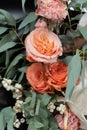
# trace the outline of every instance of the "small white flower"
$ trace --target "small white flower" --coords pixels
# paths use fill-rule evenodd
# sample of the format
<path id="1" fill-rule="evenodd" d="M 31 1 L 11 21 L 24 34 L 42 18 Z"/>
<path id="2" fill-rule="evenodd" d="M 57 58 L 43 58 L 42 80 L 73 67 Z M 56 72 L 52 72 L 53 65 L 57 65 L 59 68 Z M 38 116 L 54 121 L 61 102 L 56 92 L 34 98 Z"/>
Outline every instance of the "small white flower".
<path id="1" fill-rule="evenodd" d="M 23 112 L 22 111 L 22 109 L 16 106 L 13 106 L 13 110 L 17 113 Z"/>
<path id="2" fill-rule="evenodd" d="M 23 119 L 22 117 L 20 120 L 21 123 L 24 123 L 25 121 L 24 117 Z"/>
<path id="3" fill-rule="evenodd" d="M 13 93 L 13 98 L 17 99 L 17 100 L 21 98 L 22 97 L 22 93 Z"/>
<path id="4" fill-rule="evenodd" d="M 11 85 L 12 81 L 11 79 L 3 78 L 3 79 L 7 84 Z"/>
<path id="5" fill-rule="evenodd" d="M 21 124 L 19 120 L 20 119 L 16 119 L 16 120 L 13 124 L 15 128 L 19 128 Z"/>
<path id="6" fill-rule="evenodd" d="M 22 85 L 17 83 L 15 84 L 15 88 L 20 89 L 22 89 Z"/>
<path id="7" fill-rule="evenodd" d="M 55 106 L 53 102 L 50 102 L 47 107 L 47 110 L 48 108 L 50 112 L 53 112 L 55 108 Z"/>
<path id="8" fill-rule="evenodd" d="M 55 109 L 61 113 L 59 114 L 63 114 L 65 112 L 66 108 L 66 106 L 62 104 L 60 104 L 59 107 L 58 107 Z"/>
<path id="9" fill-rule="evenodd" d="M 49 109 L 50 112 L 54 112 L 54 109 L 50 108 L 52 109 Z"/>

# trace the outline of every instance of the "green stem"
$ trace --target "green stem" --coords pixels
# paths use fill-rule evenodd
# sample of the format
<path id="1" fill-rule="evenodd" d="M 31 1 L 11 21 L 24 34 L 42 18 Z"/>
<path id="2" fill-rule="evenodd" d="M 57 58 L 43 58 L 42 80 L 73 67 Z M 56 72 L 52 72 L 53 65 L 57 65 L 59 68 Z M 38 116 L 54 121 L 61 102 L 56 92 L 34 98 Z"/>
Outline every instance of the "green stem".
<path id="1" fill-rule="evenodd" d="M 71 22 L 70 16 L 68 11 L 68 18 L 69 22 L 70 30 L 72 29 Z"/>
<path id="2" fill-rule="evenodd" d="M 22 40 L 18 34 L 16 30 L 17 29 L 12 28 L 12 29 L 20 41 L 24 46 L 24 44 Z"/>
<path id="3" fill-rule="evenodd" d="M 72 29 L 71 21 L 68 9 L 68 7 L 67 3 L 66 3 L 68 14 L 68 18 L 69 22 L 70 30 Z"/>

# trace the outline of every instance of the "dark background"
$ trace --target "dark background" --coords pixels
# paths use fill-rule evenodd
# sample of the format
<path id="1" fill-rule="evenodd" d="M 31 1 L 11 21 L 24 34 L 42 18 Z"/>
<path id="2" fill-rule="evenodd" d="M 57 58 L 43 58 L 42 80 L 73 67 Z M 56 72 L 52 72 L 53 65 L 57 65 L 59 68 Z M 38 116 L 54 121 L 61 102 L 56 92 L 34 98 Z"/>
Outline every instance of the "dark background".
<path id="1" fill-rule="evenodd" d="M 0 9 L 4 9 L 8 11 L 13 14 L 14 17 L 17 18 L 21 16 L 22 16 L 23 13 L 22 8 L 21 0 L 0 0 Z M 26 0 L 25 7 L 27 12 L 28 12 L 33 9 L 34 9 L 34 0 Z"/>

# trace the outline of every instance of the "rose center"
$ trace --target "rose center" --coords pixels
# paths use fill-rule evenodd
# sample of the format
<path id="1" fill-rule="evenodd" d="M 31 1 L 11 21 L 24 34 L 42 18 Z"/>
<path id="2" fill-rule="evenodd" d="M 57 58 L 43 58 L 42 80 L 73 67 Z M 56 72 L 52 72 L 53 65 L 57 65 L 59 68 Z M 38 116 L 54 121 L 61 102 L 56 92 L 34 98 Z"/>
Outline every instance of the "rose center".
<path id="1" fill-rule="evenodd" d="M 39 33 L 39 36 L 34 35 L 34 46 L 36 50 L 42 54 L 48 55 L 52 55 L 54 46 L 54 43 L 51 39 L 50 41 L 49 35 L 48 37 L 45 33 L 41 33 L 40 35 Z"/>

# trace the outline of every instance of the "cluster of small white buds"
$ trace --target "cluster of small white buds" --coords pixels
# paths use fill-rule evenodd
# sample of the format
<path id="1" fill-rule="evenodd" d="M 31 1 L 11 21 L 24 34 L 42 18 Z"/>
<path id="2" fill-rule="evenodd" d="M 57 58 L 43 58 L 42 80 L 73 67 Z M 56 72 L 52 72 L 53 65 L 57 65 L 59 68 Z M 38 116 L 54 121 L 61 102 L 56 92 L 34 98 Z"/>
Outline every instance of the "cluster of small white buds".
<path id="1" fill-rule="evenodd" d="M 16 128 L 19 128 L 22 122 L 23 124 L 25 122 L 25 118 L 21 118 L 20 120 L 18 119 L 16 119 L 14 123 L 13 122 L 13 126 Z"/>
<path id="2" fill-rule="evenodd" d="M 64 113 L 66 110 L 66 106 L 64 104 L 60 104 L 56 109 L 60 114 L 64 114 Z"/>
<path id="3" fill-rule="evenodd" d="M 17 113 L 19 113 L 23 111 L 21 107 L 21 106 L 23 103 L 24 102 L 20 100 L 16 100 L 15 106 L 13 106 L 14 111 Z"/>
<path id="4" fill-rule="evenodd" d="M 23 103 L 22 99 L 22 95 L 23 93 L 22 92 L 23 88 L 21 84 L 17 83 L 16 82 L 13 86 L 12 84 L 12 80 L 11 79 L 3 78 L 2 83 L 3 87 L 8 91 L 10 91 L 11 89 L 13 96 L 14 99 L 15 97 L 16 101 L 14 107 L 13 105 L 13 109 L 17 115 L 17 113 L 22 113 L 22 117 L 19 121 L 19 119 L 16 119 L 16 120 L 13 124 L 15 128 L 19 128 L 22 122 L 23 124 L 25 121 L 25 116 L 24 111 L 21 107 L 21 106 Z"/>
<path id="5" fill-rule="evenodd" d="M 48 108 L 50 112 L 54 112 L 55 107 L 56 108 L 53 102 L 50 102 L 47 107 L 47 110 Z"/>
<path id="6" fill-rule="evenodd" d="M 13 85 L 11 85 L 12 81 L 13 80 L 9 79 L 3 78 L 2 83 L 3 87 L 8 91 L 13 90 Z"/>

